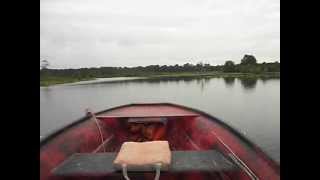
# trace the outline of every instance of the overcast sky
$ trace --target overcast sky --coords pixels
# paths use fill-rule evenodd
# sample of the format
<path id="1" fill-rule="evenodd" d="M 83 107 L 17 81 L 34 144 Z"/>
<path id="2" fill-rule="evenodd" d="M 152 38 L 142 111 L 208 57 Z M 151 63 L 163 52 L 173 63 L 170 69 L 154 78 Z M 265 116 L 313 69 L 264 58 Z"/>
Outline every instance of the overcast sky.
<path id="1" fill-rule="evenodd" d="M 259 62 L 280 61 L 280 0 L 40 0 L 40 59 L 47 59 L 50 63 L 52 68 L 68 68 L 114 66 L 133 66 L 157 64 L 161 65 L 166 64 L 171 65 L 178 64 L 203 62 L 213 64 L 222 64 L 227 60 L 232 60 L 239 63 L 244 54 L 253 54 Z"/>

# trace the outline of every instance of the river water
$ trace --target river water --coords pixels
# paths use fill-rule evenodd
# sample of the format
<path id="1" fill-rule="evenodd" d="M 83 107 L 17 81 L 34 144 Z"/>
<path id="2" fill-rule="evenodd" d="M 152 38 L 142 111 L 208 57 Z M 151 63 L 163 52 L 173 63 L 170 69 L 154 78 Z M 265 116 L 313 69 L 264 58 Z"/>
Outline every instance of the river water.
<path id="1" fill-rule="evenodd" d="M 169 102 L 184 105 L 204 111 L 224 121 L 239 131 L 259 146 L 275 160 L 280 162 L 280 79 L 250 79 L 228 78 L 176 78 L 156 79 L 152 80 L 148 79 L 128 78 L 106 78 L 93 81 L 46 87 L 40 87 L 40 138 L 57 129 L 76 120 L 85 115 L 85 109 L 89 108 L 95 111 L 99 111 L 116 106 L 130 103 L 157 102 Z"/>

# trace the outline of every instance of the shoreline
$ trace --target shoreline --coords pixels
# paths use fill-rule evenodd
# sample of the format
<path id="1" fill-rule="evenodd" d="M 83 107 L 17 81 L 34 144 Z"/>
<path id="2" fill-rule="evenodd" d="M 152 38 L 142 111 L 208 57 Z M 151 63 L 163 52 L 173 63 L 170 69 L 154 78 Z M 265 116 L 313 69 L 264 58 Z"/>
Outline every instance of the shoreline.
<path id="1" fill-rule="evenodd" d="M 208 73 L 204 73 L 197 72 L 193 73 L 173 73 L 153 74 L 147 75 L 125 76 L 120 76 L 106 77 L 84 78 L 54 78 L 46 80 L 40 80 L 40 87 L 46 87 L 50 86 L 57 85 L 87 81 L 95 80 L 99 78 L 107 78 L 128 77 L 140 77 L 150 79 L 172 78 L 194 77 L 205 78 L 280 78 L 280 72 L 274 72 L 257 74 L 251 73 L 226 73 L 220 72 Z"/>

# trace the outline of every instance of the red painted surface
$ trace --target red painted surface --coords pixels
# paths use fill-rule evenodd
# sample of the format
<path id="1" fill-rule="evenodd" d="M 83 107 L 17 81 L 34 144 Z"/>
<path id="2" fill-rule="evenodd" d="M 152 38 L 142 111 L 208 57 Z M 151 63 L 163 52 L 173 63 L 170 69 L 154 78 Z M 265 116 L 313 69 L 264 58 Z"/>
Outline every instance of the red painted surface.
<path id="1" fill-rule="evenodd" d="M 124 141 L 138 141 L 165 140 L 169 141 L 171 150 L 201 150 L 218 149 L 226 155 L 230 154 L 230 149 L 250 168 L 259 179 L 272 180 L 280 179 L 280 170 L 279 166 L 267 157 L 259 148 L 250 146 L 239 138 L 228 129 L 219 123 L 213 118 L 206 117 L 204 114 L 184 108 L 179 106 L 167 104 L 155 104 L 151 105 L 135 105 L 122 107 L 111 110 L 98 115 L 101 116 L 135 116 L 166 115 L 173 116 L 179 114 L 188 114 L 192 115 L 197 114 L 200 116 L 194 117 L 170 117 L 165 125 L 153 123 L 141 125 L 137 128 L 136 124 L 129 124 L 126 118 L 104 118 L 100 119 L 103 130 L 104 140 L 109 139 L 105 146 L 107 152 L 117 152 Z M 59 179 L 59 177 L 54 177 L 51 173 L 52 170 L 74 153 L 102 152 L 103 148 L 97 149 L 101 143 L 98 129 L 93 120 L 89 119 L 61 133 L 40 147 L 40 180 Z M 251 178 L 243 171 L 240 170 L 236 172 L 216 173 L 188 172 L 181 174 L 174 174 L 166 173 L 161 175 L 160 179 L 184 179 L 193 180 L 198 179 L 202 180 L 207 179 L 222 179 L 226 180 L 237 179 L 245 180 Z M 154 179 L 154 173 L 146 173 L 138 177 L 129 177 L 132 179 Z M 106 179 L 124 179 L 120 177 L 111 176 Z M 85 179 L 85 177 L 74 177 L 74 179 Z M 102 177 L 91 177 L 88 179 L 98 179 Z"/>

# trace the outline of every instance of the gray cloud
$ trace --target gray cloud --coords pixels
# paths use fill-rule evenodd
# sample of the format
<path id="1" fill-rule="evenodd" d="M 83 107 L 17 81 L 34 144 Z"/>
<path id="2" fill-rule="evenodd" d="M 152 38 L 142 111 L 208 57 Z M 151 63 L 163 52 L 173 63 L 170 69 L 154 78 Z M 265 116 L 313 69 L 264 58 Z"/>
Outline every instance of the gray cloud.
<path id="1" fill-rule="evenodd" d="M 69 68 L 103 66 L 133 66 L 155 64 L 179 64 L 188 62 L 195 63 L 199 61 L 208 62 L 212 64 L 222 64 L 226 60 L 233 60 L 238 63 L 245 53 L 254 54 L 259 61 L 271 61 L 280 60 L 280 0 L 274 0 L 182 0 L 110 0 L 106 1 L 94 0 L 40 0 L 40 57 L 49 59 L 53 68 Z"/>

